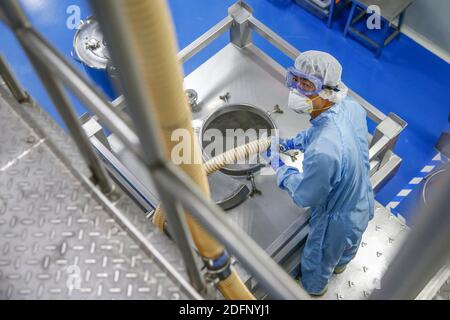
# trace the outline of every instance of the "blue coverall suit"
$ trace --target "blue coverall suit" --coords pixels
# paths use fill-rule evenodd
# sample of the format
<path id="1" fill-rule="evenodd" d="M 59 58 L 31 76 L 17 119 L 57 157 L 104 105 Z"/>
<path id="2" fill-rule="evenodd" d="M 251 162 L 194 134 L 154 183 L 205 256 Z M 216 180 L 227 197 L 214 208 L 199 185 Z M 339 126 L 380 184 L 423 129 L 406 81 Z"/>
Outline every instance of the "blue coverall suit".
<path id="1" fill-rule="evenodd" d="M 326 286 L 335 268 L 349 263 L 356 256 L 362 236 L 374 214 L 374 197 L 369 175 L 368 131 L 365 111 L 353 98 L 348 97 L 311 121 L 312 127 L 298 134 L 290 143 L 300 150 L 304 152 L 303 173 L 294 168 L 284 165 L 277 170 L 277 181 L 279 187 L 289 192 L 297 206 L 311 208 L 310 230 L 301 261 L 301 281 L 305 289 L 312 294 L 319 294 Z"/>

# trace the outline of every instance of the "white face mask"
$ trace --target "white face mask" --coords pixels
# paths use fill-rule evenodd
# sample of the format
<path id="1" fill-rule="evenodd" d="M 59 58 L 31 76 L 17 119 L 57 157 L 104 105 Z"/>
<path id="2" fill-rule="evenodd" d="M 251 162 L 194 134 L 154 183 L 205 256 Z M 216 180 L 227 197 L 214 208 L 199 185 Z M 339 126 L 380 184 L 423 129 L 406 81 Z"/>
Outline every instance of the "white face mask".
<path id="1" fill-rule="evenodd" d="M 289 96 L 289 98 L 288 107 L 297 113 L 304 114 L 308 114 L 312 111 L 313 107 L 313 101 L 309 98 L 305 96 L 301 95 L 292 90 L 291 89 Z"/>

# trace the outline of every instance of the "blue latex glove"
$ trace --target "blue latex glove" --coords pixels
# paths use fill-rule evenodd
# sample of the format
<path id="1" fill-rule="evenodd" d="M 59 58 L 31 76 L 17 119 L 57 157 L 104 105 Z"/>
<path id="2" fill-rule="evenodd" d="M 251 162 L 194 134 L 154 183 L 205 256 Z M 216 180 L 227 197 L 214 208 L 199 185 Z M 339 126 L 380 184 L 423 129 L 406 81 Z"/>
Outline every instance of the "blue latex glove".
<path id="1" fill-rule="evenodd" d="M 294 150 L 295 148 L 295 146 L 294 139 L 280 139 L 279 143 L 280 145 L 280 149 L 283 153 L 284 152 L 291 150 Z"/>
<path id="2" fill-rule="evenodd" d="M 285 165 L 285 163 L 281 160 L 279 152 L 280 146 L 277 142 L 276 138 L 272 137 L 272 144 L 270 148 L 265 152 L 264 151 L 262 155 L 266 161 L 266 162 L 270 164 L 272 168 L 276 171 L 281 167 Z"/>

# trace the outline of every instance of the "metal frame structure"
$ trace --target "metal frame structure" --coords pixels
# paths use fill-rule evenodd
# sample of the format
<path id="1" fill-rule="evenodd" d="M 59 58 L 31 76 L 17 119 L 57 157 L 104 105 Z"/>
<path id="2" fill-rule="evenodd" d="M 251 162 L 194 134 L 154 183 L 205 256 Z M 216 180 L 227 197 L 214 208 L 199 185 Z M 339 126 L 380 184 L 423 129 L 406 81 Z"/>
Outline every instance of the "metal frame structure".
<path id="1" fill-rule="evenodd" d="M 256 32 L 293 61 L 302 53 L 253 16 L 251 8 L 244 1 L 240 1 L 228 9 L 230 14 L 178 53 L 179 60 L 184 64 L 218 38 L 228 32 L 230 36 L 230 42 L 239 48 L 245 48 L 274 70 L 280 80 L 284 81 L 286 70 L 253 44 L 252 35 Z M 349 94 L 365 108 L 369 118 L 377 124 L 375 131 L 370 138 L 370 152 L 369 156 L 371 172 L 371 178 L 375 191 L 379 188 L 396 172 L 402 161 L 393 151 L 399 136 L 408 124 L 398 116 L 392 113 L 386 115 L 351 89 L 349 89 Z M 126 101 L 122 95 L 112 102 L 118 113 L 126 108 Z"/>
<path id="2" fill-rule="evenodd" d="M 0 2 L 0 7 L 7 19 L 7 23 L 13 31 L 39 74 L 44 77 L 43 72 L 49 72 L 53 80 L 57 79 L 66 86 L 92 111 L 99 117 L 100 121 L 106 125 L 141 161 L 147 165 L 160 194 L 168 195 L 163 201 L 166 205 L 175 196 L 179 201 L 176 206 L 167 206 L 169 216 L 173 217 L 171 223 L 177 223 L 180 228 L 187 230 L 184 221 L 180 219 L 179 210 L 181 205 L 190 211 L 195 218 L 225 245 L 254 276 L 273 297 L 281 299 L 307 299 L 307 294 L 243 231 L 235 228 L 223 217 L 222 210 L 209 200 L 203 197 L 197 187 L 181 172 L 173 166 L 164 162 L 160 145 L 155 134 L 152 115 L 145 107 L 146 101 L 141 101 L 135 111 L 143 116 L 139 120 L 145 119 L 143 123 L 134 123 L 138 129 L 137 134 L 117 113 L 111 103 L 93 86 L 58 52 L 33 28 L 17 2 L 10 0 Z M 192 282 L 203 295 L 208 291 L 203 285 L 198 267 L 191 262 L 194 260 L 184 255 L 186 266 Z M 134 239 L 144 248 L 148 247 L 148 240 L 144 239 L 127 219 L 114 211 L 115 218 L 119 220 L 129 234 Z M 60 111 L 66 115 L 65 120 L 80 129 L 80 124 L 69 116 L 72 111 L 71 104 L 60 104 Z M 91 147 L 86 138 L 76 142 L 85 159 L 89 159 L 88 151 Z M 189 239 L 186 233 L 184 241 L 178 242 L 181 250 L 189 253 L 191 249 Z M 94 175 L 100 176 L 102 172 L 107 172 L 103 165 L 99 160 L 99 167 L 89 166 Z M 108 12 L 113 15 L 119 15 L 119 12 Z M 58 91 L 58 95 L 64 95 L 63 91 Z M 132 81 L 133 77 L 125 79 Z M 95 154 L 97 161 L 99 155 Z M 98 178 L 94 182 L 99 183 Z"/>
<path id="3" fill-rule="evenodd" d="M 273 259 L 244 232 L 235 228 L 225 219 L 221 209 L 203 196 L 195 185 L 178 169 L 164 161 L 155 129 L 155 123 L 152 115 L 145 106 L 148 104 L 132 71 L 137 66 L 132 63 L 130 52 L 123 43 L 126 39 L 126 34 L 120 23 L 120 13 L 113 4 L 99 10 L 99 2 L 91 1 L 104 26 L 111 28 L 108 32 L 116 37 L 112 47 L 113 57 L 131 67 L 120 75 L 123 81 L 130 82 L 125 96 L 134 99 L 130 111 L 137 132 L 120 116 L 120 103 L 110 103 L 60 54 L 38 33 L 32 27 L 16 1 L 5 0 L 0 3 L 0 10 L 17 37 L 47 88 L 76 141 L 95 178 L 91 180 L 97 184 L 105 195 L 113 197 L 113 185 L 104 164 L 105 157 L 101 149 L 101 138 L 94 144 L 94 148 L 104 156 L 101 161 L 98 152 L 94 152 L 91 144 L 96 132 L 88 135 L 74 115 L 72 107 L 65 96 L 65 89 L 58 81 L 71 89 L 96 116 L 148 169 L 148 174 L 152 177 L 167 212 L 171 227 L 178 235 L 175 240 L 181 249 L 191 282 L 197 291 L 206 296 L 208 291 L 208 284 L 197 266 L 181 208 L 186 208 L 204 227 L 227 247 L 258 282 L 273 298 L 286 299 L 308 299 L 307 295 Z M 232 43 L 241 48 L 246 46 L 275 69 L 279 71 L 279 76 L 284 77 L 284 69 L 251 44 L 253 31 L 258 33 L 293 60 L 300 52 L 252 16 L 251 8 L 241 0 L 229 9 L 229 15 L 210 30 L 179 53 L 180 60 L 184 63 L 221 35 L 229 30 Z M 370 118 L 379 124 L 371 142 L 370 157 L 373 172 L 372 179 L 375 186 L 381 184 L 398 166 L 402 160 L 392 152 L 398 137 L 406 123 L 393 114 L 386 116 L 351 90 L 351 95 L 362 104 L 367 111 Z M 121 213 L 114 209 L 113 215 L 141 247 L 151 250 L 150 244 Z M 3 67 L 2 74 L 17 99 L 23 99 L 25 95 L 10 72 Z M 152 207 L 149 203 L 140 202 L 148 210 Z M 408 261 L 406 257 L 397 263 Z M 126 185 L 134 184 L 127 180 Z M 394 297 L 404 297 L 400 294 Z"/>
<path id="4" fill-rule="evenodd" d="M 222 20 L 188 46 L 179 52 L 178 56 L 180 61 L 187 62 L 218 38 L 227 33 L 230 35 L 230 42 L 244 51 L 249 52 L 270 69 L 272 75 L 283 83 L 286 70 L 268 56 L 255 45 L 252 40 L 253 33 L 257 33 L 294 61 L 300 52 L 258 20 L 252 14 L 252 9 L 243 2 L 241 2 L 229 8 L 229 15 Z M 394 114 L 385 115 L 372 105 L 350 90 L 350 94 L 363 105 L 371 119 L 378 124 L 370 143 L 370 161 L 372 182 L 375 189 L 381 187 L 395 172 L 401 163 L 401 159 L 393 153 L 396 141 L 406 125 L 404 121 Z M 289 273 L 295 274 L 298 266 L 298 258 L 308 232 L 307 221 L 301 219 L 287 228 L 276 240 L 271 246 L 265 249 L 268 254 Z M 113 168 L 114 174 L 119 176 L 124 183 L 123 187 L 137 196 L 136 202 L 146 204 L 153 208 L 157 206 L 159 202 L 152 202 L 144 194 L 149 192 L 148 188 L 136 182 L 135 175 L 123 166 L 113 152 L 109 152 L 106 145 L 101 147 L 105 152 L 98 151 L 111 163 L 119 163 L 119 167 Z M 126 110 L 126 100 L 122 95 L 113 102 L 118 113 Z M 252 288 L 256 288 L 256 280 L 250 277 L 246 283 Z M 102 134 L 101 125 L 96 125 L 97 131 L 90 131 L 90 135 Z M 98 146 L 98 138 L 92 137 L 91 141 Z M 88 121 L 96 123 L 95 118 Z M 107 139 L 103 137 L 102 141 Z"/>

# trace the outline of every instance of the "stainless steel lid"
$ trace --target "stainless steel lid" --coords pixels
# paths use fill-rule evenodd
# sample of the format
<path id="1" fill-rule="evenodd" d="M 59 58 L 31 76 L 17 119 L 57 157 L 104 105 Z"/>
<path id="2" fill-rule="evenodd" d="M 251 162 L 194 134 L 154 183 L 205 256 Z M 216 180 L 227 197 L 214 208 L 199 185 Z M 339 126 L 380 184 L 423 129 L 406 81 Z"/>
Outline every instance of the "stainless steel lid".
<path id="1" fill-rule="evenodd" d="M 110 57 L 103 34 L 97 21 L 93 16 L 86 19 L 88 20 L 82 22 L 77 31 L 74 37 L 73 46 L 73 54 L 74 58 L 91 68 L 97 69 L 106 70 L 110 61 Z"/>

